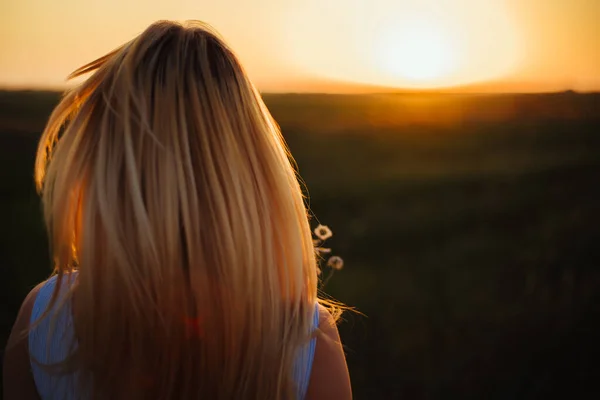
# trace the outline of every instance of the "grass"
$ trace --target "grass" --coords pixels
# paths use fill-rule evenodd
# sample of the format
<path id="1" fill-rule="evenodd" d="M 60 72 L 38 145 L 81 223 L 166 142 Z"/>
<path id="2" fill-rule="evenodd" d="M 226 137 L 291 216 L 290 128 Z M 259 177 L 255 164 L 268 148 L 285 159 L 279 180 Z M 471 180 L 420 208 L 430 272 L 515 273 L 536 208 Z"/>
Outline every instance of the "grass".
<path id="1" fill-rule="evenodd" d="M 265 100 L 280 125 L 306 183 L 315 220 L 330 226 L 336 235 L 327 242 L 346 262 L 323 289 L 367 316 L 348 313 L 340 327 L 345 346 L 356 398 L 466 399 L 532 399 L 597 393 L 595 381 L 600 372 L 599 363 L 591 355 L 600 351 L 598 321 L 600 306 L 600 186 L 600 94 L 561 93 L 544 95 L 373 95 L 351 96 L 325 95 L 265 95 Z M 38 135 L 58 96 L 54 93 L 0 92 L 0 219 L 5 227 L 0 233 L 0 254 L 3 260 L 2 301 L 0 340 L 4 340 L 26 292 L 49 273 L 48 251 L 32 179 L 32 164 Z"/>

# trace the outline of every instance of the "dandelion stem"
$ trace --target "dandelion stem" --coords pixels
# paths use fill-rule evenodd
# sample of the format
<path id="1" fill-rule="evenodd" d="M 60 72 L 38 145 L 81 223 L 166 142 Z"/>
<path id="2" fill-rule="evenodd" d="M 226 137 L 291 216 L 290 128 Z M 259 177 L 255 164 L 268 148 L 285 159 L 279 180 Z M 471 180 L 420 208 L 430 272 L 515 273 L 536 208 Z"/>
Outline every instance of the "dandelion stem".
<path id="1" fill-rule="evenodd" d="M 322 281 L 321 285 L 322 289 L 326 285 L 333 275 L 335 271 L 333 269 L 329 268 L 329 272 L 326 278 Z"/>

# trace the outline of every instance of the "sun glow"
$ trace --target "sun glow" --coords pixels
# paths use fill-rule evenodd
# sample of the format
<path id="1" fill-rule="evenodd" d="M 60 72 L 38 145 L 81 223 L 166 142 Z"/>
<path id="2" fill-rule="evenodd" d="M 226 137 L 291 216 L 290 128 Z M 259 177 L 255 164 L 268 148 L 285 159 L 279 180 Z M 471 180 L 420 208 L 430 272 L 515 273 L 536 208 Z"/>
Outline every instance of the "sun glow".
<path id="1" fill-rule="evenodd" d="M 289 11 L 286 17 L 286 35 L 282 37 L 289 45 L 289 63 L 304 74 L 322 79 L 392 88 L 429 89 L 453 87 L 502 78 L 514 72 L 520 61 L 521 47 L 521 34 L 504 1 L 484 2 L 476 0 L 435 0 L 377 1 L 357 0 L 350 2 L 346 0 L 305 0 Z M 307 3 L 319 8 L 319 13 L 314 13 Z M 345 18 L 339 17 L 344 12 Z"/>
<path id="2" fill-rule="evenodd" d="M 544 0 L 265 0 L 254 2 L 238 0 L 166 2 L 162 0 L 106 0 L 102 2 L 83 2 L 79 0 L 32 0 L 0 1 L 0 86 L 19 87 L 62 87 L 68 74 L 77 66 L 90 61 L 132 38 L 157 19 L 203 19 L 218 29 L 236 52 L 255 83 L 262 91 L 380 91 L 384 90 L 456 88 L 482 84 L 503 90 L 506 83 L 514 90 L 600 90 L 600 47 L 598 43 L 599 0 L 548 1 Z"/>
<path id="3" fill-rule="evenodd" d="M 374 59 L 389 75 L 407 79 L 416 83 L 424 83 L 444 77 L 456 67 L 456 49 L 449 35 L 445 34 L 434 26 L 421 21 L 413 21 L 402 26 L 385 29 L 379 34 L 378 44 L 375 48 Z"/>

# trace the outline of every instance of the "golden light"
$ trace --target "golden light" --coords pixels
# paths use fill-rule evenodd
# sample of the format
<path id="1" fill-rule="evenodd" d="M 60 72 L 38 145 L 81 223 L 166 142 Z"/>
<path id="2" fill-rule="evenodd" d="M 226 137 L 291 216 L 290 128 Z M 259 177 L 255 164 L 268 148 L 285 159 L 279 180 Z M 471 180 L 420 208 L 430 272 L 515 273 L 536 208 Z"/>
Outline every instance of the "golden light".
<path id="1" fill-rule="evenodd" d="M 456 50 L 449 35 L 441 30 L 436 25 L 428 24 L 424 21 L 412 21 L 399 26 L 382 30 L 377 41 L 374 58 L 386 72 L 393 76 L 406 79 L 417 84 L 423 84 L 447 76 L 456 66 Z"/>
<path id="2" fill-rule="evenodd" d="M 156 19 L 177 19 L 200 18 L 210 23 L 221 32 L 236 52 L 257 85 L 265 91 L 322 91 L 363 88 L 369 90 L 414 88 L 429 89 L 453 87 L 489 82 L 522 84 L 526 87 L 562 90 L 567 87 L 583 90 L 600 90 L 600 53 L 598 43 L 598 20 L 600 0 L 559 1 L 529 0 L 266 0 L 255 2 L 224 0 L 217 2 L 145 0 L 107 0 L 100 2 L 24 0 L 0 1 L 0 86 L 21 87 L 59 87 L 72 70 L 127 41 Z M 105 24 L 110 19 L 110 30 Z"/>
<path id="3" fill-rule="evenodd" d="M 408 0 L 400 2 L 392 0 L 371 1 L 361 0 L 350 2 L 346 0 L 307 0 L 298 4 L 286 14 L 283 39 L 287 43 L 286 52 L 282 53 L 300 74 L 321 79 L 399 89 L 431 89 L 451 87 L 498 79 L 511 74 L 520 63 L 521 45 L 521 34 L 509 9 L 504 1 L 454 0 Z M 317 6 L 321 3 L 318 14 L 306 4 Z"/>

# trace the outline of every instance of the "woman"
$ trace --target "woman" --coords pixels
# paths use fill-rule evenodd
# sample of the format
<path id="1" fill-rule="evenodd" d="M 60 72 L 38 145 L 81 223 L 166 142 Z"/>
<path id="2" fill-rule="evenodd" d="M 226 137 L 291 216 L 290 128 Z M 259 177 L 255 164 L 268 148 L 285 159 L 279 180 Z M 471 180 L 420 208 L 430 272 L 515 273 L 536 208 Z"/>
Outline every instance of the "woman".
<path id="1" fill-rule="evenodd" d="M 41 193 L 55 266 L 55 275 L 35 288 L 25 300 L 13 330 L 5 358 L 4 381 L 5 399 L 289 399 L 351 399 L 349 376 L 333 316 L 318 302 L 315 252 L 301 190 L 280 132 L 236 57 L 218 35 L 198 21 L 183 25 L 164 21 L 153 24 L 139 36 L 109 54 L 73 72 L 73 78 L 93 71 L 91 77 L 67 94 L 53 112 L 40 141 L 34 174 Z"/>

